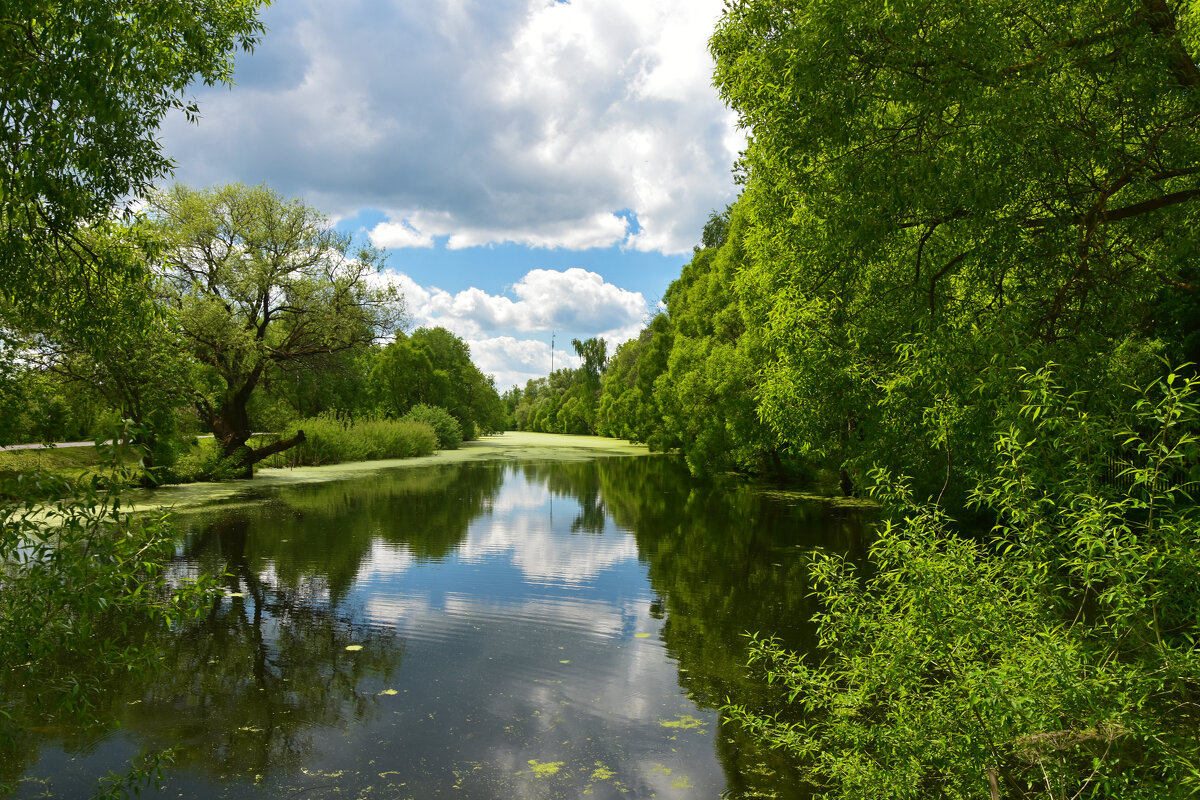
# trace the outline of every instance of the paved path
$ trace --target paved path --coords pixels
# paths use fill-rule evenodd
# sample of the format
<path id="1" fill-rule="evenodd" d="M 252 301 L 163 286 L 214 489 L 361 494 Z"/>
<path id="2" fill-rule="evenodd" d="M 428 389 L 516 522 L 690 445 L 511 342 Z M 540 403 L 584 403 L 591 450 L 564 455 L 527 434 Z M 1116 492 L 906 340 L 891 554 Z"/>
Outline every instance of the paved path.
<path id="1" fill-rule="evenodd" d="M 31 450 L 37 450 L 57 448 L 65 448 L 95 446 L 95 441 L 82 441 L 78 442 L 66 442 L 50 444 L 39 443 L 29 444 L 20 444 L 0 447 L 0 451 Z M 111 442 L 104 442 L 107 444 Z"/>
<path id="2" fill-rule="evenodd" d="M 78 441 L 74 442 L 63 442 L 50 444 L 46 443 L 41 443 L 21 444 L 6 446 L 0 446 L 0 452 L 6 451 L 29 450 L 37 450 L 63 448 L 71 448 L 95 446 L 95 441 Z M 212 438 L 214 434 L 201 434 L 196 438 Z M 111 444 L 111 440 L 107 440 L 102 444 Z M 268 435 L 256 433 L 255 436 Z"/>

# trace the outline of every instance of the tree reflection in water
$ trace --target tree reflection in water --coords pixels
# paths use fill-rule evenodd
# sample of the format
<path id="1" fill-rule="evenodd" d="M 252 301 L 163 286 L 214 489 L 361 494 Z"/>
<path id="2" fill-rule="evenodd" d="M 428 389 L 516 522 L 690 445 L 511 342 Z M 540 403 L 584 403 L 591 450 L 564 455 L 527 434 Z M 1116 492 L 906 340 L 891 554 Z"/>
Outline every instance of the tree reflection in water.
<path id="1" fill-rule="evenodd" d="M 853 553 L 864 549 L 865 512 L 770 492 L 735 481 L 698 482 L 668 456 L 461 464 L 405 469 L 361 479 L 281 489 L 259 503 L 182 515 L 181 568 L 222 574 L 223 596 L 214 599 L 205 619 L 160 642 L 162 670 L 140 687 L 115 694 L 108 718 L 140 747 L 179 749 L 168 784 L 262 785 L 270 795 L 294 791 L 307 765 L 332 758 L 324 749 L 363 733 L 388 756 L 397 781 L 448 792 L 457 774 L 472 775 L 479 797 L 588 789 L 598 797 L 645 789 L 664 779 L 645 773 L 650 753 L 691 749 L 710 761 L 718 792 L 722 770 L 727 796 L 803 797 L 786 765 L 735 731 L 720 725 L 674 738 L 659 719 L 689 708 L 714 714 L 726 700 L 762 709 L 777 701 L 746 673 L 746 631 L 778 632 L 795 649 L 812 647 L 804 553 L 818 547 Z M 542 747 L 592 750 L 612 736 L 611 753 L 628 753 L 627 762 L 566 764 L 554 781 L 535 781 L 526 763 Z M 640 689 L 623 681 L 650 668 L 655 686 L 678 687 L 678 698 L 641 697 L 650 717 L 586 702 Z M 372 616 L 365 607 L 381 592 L 401 601 L 424 593 L 425 606 L 404 619 Z M 531 709 L 530 692 L 551 703 L 563 726 L 588 739 L 570 744 Z M 361 770 L 336 782 L 365 789 L 385 769 Z M 380 694 L 390 685 L 413 689 L 405 700 L 394 696 L 384 719 Z M 335 756 L 363 766 L 373 755 L 347 751 Z M 617 776 L 599 784 L 588 776 L 607 772 Z M 562 569 L 563 579 L 528 571 Z M 521 617 L 523 608 L 540 609 L 540 617 Z M 616 623 L 603 631 L 595 625 L 600 617 Z M 566 613 L 559 628 L 546 614 Z M 438 699 L 441 691 L 475 693 Z M 559 516 L 548 522 L 550 500 Z"/>

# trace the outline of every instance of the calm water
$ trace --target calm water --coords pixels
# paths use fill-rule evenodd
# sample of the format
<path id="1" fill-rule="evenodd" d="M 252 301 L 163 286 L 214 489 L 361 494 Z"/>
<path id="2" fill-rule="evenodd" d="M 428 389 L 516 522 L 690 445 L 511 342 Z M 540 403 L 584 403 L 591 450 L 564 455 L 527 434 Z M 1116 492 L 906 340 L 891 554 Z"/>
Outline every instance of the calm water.
<path id="1" fill-rule="evenodd" d="M 102 732 L 32 731 L 19 796 L 86 797 L 98 778 L 144 749 L 178 748 L 162 797 L 351 798 L 798 797 L 799 789 L 785 766 L 719 721 L 724 698 L 752 704 L 771 702 L 745 672 L 745 630 L 774 631 L 800 649 L 808 644 L 805 554 L 816 548 L 857 551 L 865 524 L 858 512 L 740 485 L 696 482 L 671 458 L 647 456 L 574 461 L 482 462 L 399 469 L 353 480 L 272 490 L 252 499 L 183 515 L 180 569 L 225 570 L 224 592 L 203 621 L 167 641 L 163 668 L 148 685 L 128 686 L 111 696 Z"/>

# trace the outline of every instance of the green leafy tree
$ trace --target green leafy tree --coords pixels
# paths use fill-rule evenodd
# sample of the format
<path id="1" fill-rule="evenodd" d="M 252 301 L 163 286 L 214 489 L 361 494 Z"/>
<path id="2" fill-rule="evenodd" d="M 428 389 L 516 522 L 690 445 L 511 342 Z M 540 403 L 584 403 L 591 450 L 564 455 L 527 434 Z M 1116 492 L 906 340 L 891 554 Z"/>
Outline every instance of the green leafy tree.
<path id="1" fill-rule="evenodd" d="M 298 200 L 286 200 L 268 188 L 235 185 L 196 191 L 180 185 L 156 196 L 152 206 L 165 242 L 160 270 L 178 314 L 181 333 L 194 358 L 206 367 L 209 385 L 197 404 L 202 420 L 211 427 L 232 467 L 248 477 L 253 464 L 302 440 L 304 433 L 255 449 L 246 445 L 253 432 L 249 400 L 269 370 L 311 365 L 316 358 L 369 345 L 382 330 L 393 330 L 402 317 L 402 301 L 393 289 L 376 289 L 369 279 L 381 262 L 383 252 L 365 245 L 354 250 L 352 239 L 333 230 L 321 214 Z"/>
<path id="2" fill-rule="evenodd" d="M 718 87 L 751 135 L 743 162 L 748 250 L 753 258 L 741 287 L 750 326 L 761 329 L 770 355 L 762 365 L 761 415 L 780 436 L 816 454 L 861 466 L 878 460 L 898 467 L 941 464 L 915 476 L 922 491 L 937 492 L 947 465 L 965 470 L 960 497 L 987 462 L 991 425 L 980 410 L 1013 390 L 1009 367 L 1058 361 L 1062 379 L 1104 403 L 1123 399 L 1096 389 L 1140 380 L 1156 367 L 1154 334 L 1179 336 L 1195 327 L 1164 300 L 1191 297 L 1200 209 L 1200 70 L 1196 65 L 1198 15 L 1194 2 L 994 2 L 989 4 L 810 0 L 743 0 L 730 4 L 711 42 Z M 993 353 L 1008 363 L 984 375 Z"/>
<path id="3" fill-rule="evenodd" d="M 367 387 L 378 408 L 394 416 L 402 415 L 415 405 L 425 404 L 444 408 L 458 420 L 465 439 L 473 439 L 478 432 L 502 430 L 506 423 L 505 410 L 492 378 L 482 373 L 471 360 L 469 345 L 445 328 L 419 328 L 410 335 L 400 333 L 374 358 Z"/>
<path id="4" fill-rule="evenodd" d="M 35 311 L 62 319 L 87 293 L 89 286 L 125 271 L 130 265 L 111 261 L 88 245 L 80 224 L 105 220 L 126 197 L 144 195 L 172 167 L 157 136 L 157 127 L 167 113 L 176 109 L 196 120 L 199 109 L 185 98 L 185 88 L 197 78 L 207 84 L 231 83 L 234 51 L 251 49 L 264 29 L 257 15 L 264 2 L 253 0 L 208 0 L 201 4 L 176 0 L 148 3 L 125 0 L 5 0 L 0 13 L 0 99 L 4 122 L 0 129 L 0 259 L 4 266 L 0 294 L 25 313 Z"/>
<path id="5" fill-rule="evenodd" d="M 672 332 L 666 371 L 655 378 L 654 395 L 667 431 L 678 441 L 692 471 L 699 475 L 732 468 L 785 471 L 779 440 L 759 423 L 757 369 L 766 357 L 760 329 L 747 326 L 743 305 L 735 289 L 749 260 L 744 245 L 746 222 L 740 207 L 733 208 L 725 231 L 709 238 L 720 245 L 698 250 L 665 295 Z"/>
<path id="6" fill-rule="evenodd" d="M 666 371 L 673 342 L 673 329 L 668 315 L 658 314 L 640 334 L 638 338 L 619 345 L 603 377 L 596 419 L 597 432 L 603 435 L 647 443 L 652 450 L 663 451 L 680 445 L 678 439 L 667 431 L 654 389 L 656 379 Z"/>
<path id="7" fill-rule="evenodd" d="M 64 381 L 69 392 L 98 394 L 121 419 L 129 420 L 137 444 L 143 449 L 144 480 L 152 481 L 159 467 L 169 467 L 174 460 L 179 424 L 179 410 L 190 403 L 193 365 L 172 322 L 172 310 L 158 302 L 158 285 L 144 267 L 157 249 L 154 237 L 141 225 L 126 226 L 107 223 L 89 227 L 84 241 L 109 261 L 128 264 L 130 268 L 89 293 L 90 313 L 45 321 L 26 356 Z M 97 341 L 92 334 L 99 318 L 105 339 Z"/>

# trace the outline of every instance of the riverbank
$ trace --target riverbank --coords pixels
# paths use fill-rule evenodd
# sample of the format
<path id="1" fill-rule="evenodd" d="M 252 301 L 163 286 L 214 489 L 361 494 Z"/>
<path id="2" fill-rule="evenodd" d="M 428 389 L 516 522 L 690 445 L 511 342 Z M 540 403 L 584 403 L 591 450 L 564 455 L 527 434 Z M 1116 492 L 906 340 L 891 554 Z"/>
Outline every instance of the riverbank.
<path id="1" fill-rule="evenodd" d="M 137 511 L 164 509 L 180 510 L 217 503 L 225 504 L 254 500 L 265 491 L 275 487 L 353 479 L 379 472 L 441 464 L 497 460 L 526 460 L 583 461 L 595 458 L 641 456 L 651 453 L 646 446 L 600 437 L 508 431 L 463 443 L 460 448 L 412 458 L 354 462 L 314 467 L 260 468 L 252 480 L 168 485 L 148 490 L 131 491 L 127 497 Z"/>

